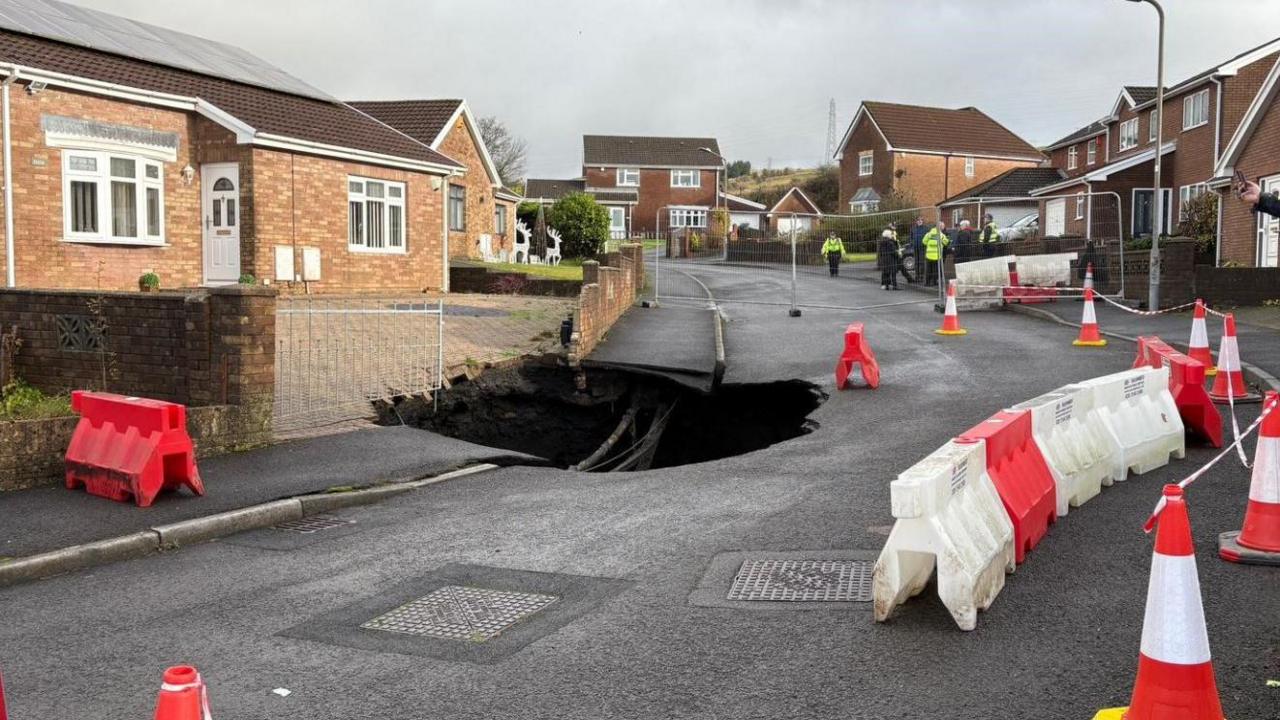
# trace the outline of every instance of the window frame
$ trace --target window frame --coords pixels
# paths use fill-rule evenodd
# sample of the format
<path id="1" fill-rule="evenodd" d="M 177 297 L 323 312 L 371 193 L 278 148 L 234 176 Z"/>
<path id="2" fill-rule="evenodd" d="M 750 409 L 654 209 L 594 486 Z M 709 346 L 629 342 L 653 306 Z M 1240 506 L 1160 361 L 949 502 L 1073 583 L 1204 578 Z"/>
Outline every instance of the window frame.
<path id="1" fill-rule="evenodd" d="M 974 156 L 965 156 L 965 160 L 964 171 L 965 177 L 970 178 L 974 177 L 976 172 L 976 165 Z"/>
<path id="2" fill-rule="evenodd" d="M 694 229 L 705 229 L 707 225 L 708 210 L 704 209 L 687 208 L 673 208 L 669 210 L 669 228 Z M 694 224 L 689 221 L 697 217 L 701 217 L 701 224 Z M 676 221 L 680 218 L 680 222 Z"/>
<path id="3" fill-rule="evenodd" d="M 1097 138 L 1088 140 L 1086 152 L 1086 165 L 1090 166 L 1096 164 L 1097 160 Z"/>
<path id="4" fill-rule="evenodd" d="M 963 218 L 964 213 L 963 208 L 956 207 L 952 211 L 952 226 L 959 227 L 960 223 Z"/>
<path id="5" fill-rule="evenodd" d="M 346 175 L 348 202 L 348 248 L 350 252 L 378 254 L 408 254 L 408 218 L 407 187 L 406 183 L 362 176 Z M 370 219 L 370 203 L 382 203 L 381 226 L 384 230 L 383 247 L 369 247 Z M 352 220 L 351 205 L 356 202 L 362 203 L 361 227 L 363 236 L 358 243 L 352 236 Z M 392 245 L 391 226 L 392 207 L 400 208 L 399 245 Z M 369 197 L 368 186 L 370 182 L 385 186 L 383 197 Z M 357 192 L 351 186 L 358 182 L 362 188 Z M 399 197 L 393 197 L 392 188 L 399 189 Z"/>
<path id="6" fill-rule="evenodd" d="M 1084 220 L 1084 214 L 1085 194 L 1082 192 L 1077 192 L 1076 197 L 1075 220 Z"/>
<path id="7" fill-rule="evenodd" d="M 615 172 L 615 185 L 618 187 L 640 187 L 640 168 L 617 168 Z M 635 178 L 634 182 L 628 181 L 627 177 L 634 173 Z"/>
<path id="8" fill-rule="evenodd" d="M 496 234 L 505 235 L 507 226 L 507 206 L 500 203 L 496 203 L 494 209 L 494 225 Z"/>
<path id="9" fill-rule="evenodd" d="M 1187 131 L 1208 124 L 1209 120 L 1209 89 L 1202 90 L 1187 96 L 1183 100 L 1183 119 L 1182 130 Z M 1200 109 L 1203 114 L 1203 119 L 1195 121 L 1197 105 L 1201 105 Z"/>
<path id="10" fill-rule="evenodd" d="M 1078 149 L 1076 145 L 1073 145 L 1068 148 L 1067 157 L 1067 170 L 1075 170 L 1078 166 Z"/>
<path id="11" fill-rule="evenodd" d="M 1185 205 L 1192 200 L 1209 193 L 1207 182 L 1184 185 L 1179 188 L 1179 206 L 1178 219 L 1179 223 L 1185 222 L 1186 218 L 1186 212 Z"/>
<path id="12" fill-rule="evenodd" d="M 62 241 L 72 243 L 154 247 L 166 246 L 165 162 L 147 156 L 125 152 L 68 148 L 62 148 L 60 157 L 63 216 Z M 113 182 L 130 182 L 135 188 L 134 207 L 137 236 L 118 236 L 114 234 L 114 208 L 111 198 Z M 72 182 L 95 182 L 96 230 L 92 232 L 72 231 Z M 158 190 L 158 234 L 149 234 L 148 190 Z M 115 177 L 111 173 L 112 159 L 126 160 L 134 163 L 134 176 L 130 178 Z M 70 166 L 73 157 L 95 160 L 95 171 L 73 170 Z M 147 178 L 147 168 L 156 168 L 156 178 Z"/>
<path id="13" fill-rule="evenodd" d="M 449 232 L 466 232 L 467 217 L 466 208 L 466 186 L 454 183 L 448 183 L 446 191 L 446 224 Z M 460 202 L 459 223 L 455 226 L 454 207 L 455 200 Z M 455 188 L 462 194 L 458 199 L 454 197 Z"/>
<path id="14" fill-rule="evenodd" d="M 874 171 L 874 151 L 869 150 L 860 152 L 858 156 L 858 177 L 864 177 L 872 175 Z"/>
<path id="15" fill-rule="evenodd" d="M 1120 151 L 1125 151 L 1138 147 L 1139 122 L 1139 118 L 1135 117 L 1121 123 L 1119 133 L 1119 147 Z M 1126 145 L 1126 139 L 1128 139 L 1128 143 Z"/>
<path id="16" fill-rule="evenodd" d="M 670 172 L 670 187 L 675 188 L 691 188 L 696 189 L 701 187 L 700 180 L 700 171 L 696 169 L 672 169 Z M 680 178 L 687 178 L 691 179 L 691 183 L 685 183 L 678 180 Z"/>
<path id="17" fill-rule="evenodd" d="M 1148 143 L 1154 142 L 1157 138 L 1157 120 L 1156 118 L 1157 110 L 1153 109 L 1148 113 L 1148 125 L 1149 129 L 1148 136 Z"/>

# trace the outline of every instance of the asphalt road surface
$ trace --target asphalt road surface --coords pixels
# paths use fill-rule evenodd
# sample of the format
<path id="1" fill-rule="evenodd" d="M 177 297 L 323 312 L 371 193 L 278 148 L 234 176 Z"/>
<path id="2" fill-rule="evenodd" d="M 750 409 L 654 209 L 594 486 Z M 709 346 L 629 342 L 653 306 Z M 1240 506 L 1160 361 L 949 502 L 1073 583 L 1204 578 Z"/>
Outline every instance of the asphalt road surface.
<path id="1" fill-rule="evenodd" d="M 933 335 L 940 318 L 926 302 L 861 311 L 806 309 L 802 318 L 788 318 L 785 307 L 726 302 L 727 384 L 804 378 L 828 390 L 845 323 L 863 320 L 882 368 L 881 389 L 837 392 L 811 417 L 821 425 L 811 434 L 742 457 L 634 474 L 578 474 L 546 468 L 510 467 L 434 486 L 340 516 L 355 523 L 310 535 L 292 545 L 251 534 L 0 591 L 0 660 L 13 718 L 148 718 L 165 665 L 193 662 L 207 679 L 215 718 L 1090 718 L 1097 709 L 1127 703 L 1136 666 L 1152 542 L 1140 529 L 1165 482 L 1179 480 L 1214 453 L 1190 448 L 1187 459 L 1116 485 L 1057 523 L 970 633 L 960 632 L 929 589 L 884 624 L 873 623 L 869 602 L 793 608 L 772 603 L 711 606 L 700 591 L 734 553 L 875 557 L 890 526 L 888 481 L 951 437 L 995 411 L 1064 384 L 1129 367 L 1133 349 L 1118 341 L 1105 349 L 1073 349 L 1073 329 L 1009 312 L 970 313 L 960 318 L 971 334 L 958 339 Z M 1216 534 L 1240 527 L 1250 474 L 1229 457 L 1192 487 L 1188 495 L 1209 632 L 1224 709 L 1230 718 L 1277 718 L 1280 692 L 1265 681 L 1280 677 L 1280 569 L 1233 565 L 1216 559 Z M 491 645 L 470 640 L 425 640 L 356 626 L 434 587 L 456 581 L 559 598 Z M 807 296 L 850 307 L 921 299 L 852 280 L 814 277 Z M 730 298 L 775 297 L 779 285 L 762 274 L 703 267 L 694 270 L 714 295 Z"/>

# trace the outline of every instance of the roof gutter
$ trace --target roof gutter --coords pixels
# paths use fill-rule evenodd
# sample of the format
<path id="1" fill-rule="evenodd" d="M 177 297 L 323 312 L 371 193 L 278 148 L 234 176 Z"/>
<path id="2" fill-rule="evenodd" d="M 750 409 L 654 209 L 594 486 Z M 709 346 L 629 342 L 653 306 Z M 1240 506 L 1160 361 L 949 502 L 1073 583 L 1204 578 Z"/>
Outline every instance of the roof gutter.
<path id="1" fill-rule="evenodd" d="M 12 179 L 11 136 L 10 97 L 11 86 L 18 78 L 19 70 L 15 68 L 8 72 L 0 87 L 0 123 L 2 127 L 3 157 L 3 200 L 6 270 L 6 287 L 16 287 L 16 265 L 14 231 Z"/>

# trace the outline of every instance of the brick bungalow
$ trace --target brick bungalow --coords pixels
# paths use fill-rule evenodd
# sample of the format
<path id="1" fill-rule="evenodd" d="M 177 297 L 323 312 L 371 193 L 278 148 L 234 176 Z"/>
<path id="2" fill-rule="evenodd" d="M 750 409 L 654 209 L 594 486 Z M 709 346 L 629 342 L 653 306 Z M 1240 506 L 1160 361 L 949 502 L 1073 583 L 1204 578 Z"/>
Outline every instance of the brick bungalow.
<path id="1" fill-rule="evenodd" d="M 449 257 L 477 259 L 496 256 L 513 248 L 515 228 L 515 209 L 520 197 L 504 187 L 475 119 L 464 99 L 431 99 L 425 100 L 363 101 L 351 102 L 352 106 L 464 165 L 466 174 L 450 178 L 447 195 L 448 217 L 447 245 Z"/>
<path id="2" fill-rule="evenodd" d="M 1108 115 L 1050 145 L 1051 163 L 1068 177 L 1032 191 L 1039 199 L 1044 235 L 1091 236 L 1095 238 L 1149 236 L 1153 225 L 1153 164 L 1156 138 L 1155 119 L 1156 88 L 1127 85 L 1121 90 Z M 1166 89 L 1163 116 L 1162 180 L 1165 227 L 1176 229 L 1181 221 L 1184 204 L 1216 187 L 1224 187 L 1230 180 L 1217 180 L 1225 154 L 1280 58 L 1280 38 L 1248 50 Z M 1258 228 L 1231 216 L 1232 197 L 1220 203 L 1218 263 L 1228 260 L 1248 266 L 1259 262 Z M 1098 198 L 1097 193 L 1117 193 L 1120 204 Z M 1254 143 L 1263 148 L 1268 141 L 1266 128 Z M 1266 179 L 1264 162 L 1255 178 Z"/>
<path id="3" fill-rule="evenodd" d="M 790 233 L 793 228 L 798 232 L 809 232 L 820 226 L 822 213 L 819 207 L 798 187 L 792 186 L 768 212 L 769 228 L 776 233 Z"/>
<path id="4" fill-rule="evenodd" d="M 883 197 L 895 192 L 911 198 L 918 207 L 932 207 L 947 198 L 1016 167 L 1036 167 L 1046 160 L 1037 149 L 976 108 L 946 109 L 870 101 L 863 101 L 847 130 L 834 157 L 840 164 L 838 207 L 856 213 L 875 211 Z"/>
<path id="5" fill-rule="evenodd" d="M 336 291 L 418 291 L 445 289 L 444 197 L 450 180 L 466 171 L 461 163 L 235 48 L 77 7 L 76 13 L 127 34 L 168 39 L 163 54 L 146 44 L 101 46 L 70 31 L 56 36 L 32 33 L 8 18 L 0 19 L 0 72 L 4 77 L 5 172 L 5 262 L 7 285 L 24 287 L 136 289 L 141 274 L 155 271 L 166 288 L 228 284 L 249 278 L 287 290 Z"/>
<path id="6" fill-rule="evenodd" d="M 582 177 L 586 187 L 598 190 L 623 190 L 637 192 L 637 201 L 632 211 L 630 230 L 635 235 L 649 235 L 668 228 L 707 228 L 709 211 L 716 206 L 724 167 L 717 140 L 712 138 L 585 135 L 583 139 L 583 158 Z"/>
<path id="7" fill-rule="evenodd" d="M 640 199 L 637 190 L 625 188 L 599 188 L 589 187 L 584 179 L 539 179 L 531 178 L 526 180 L 525 200 L 547 206 L 567 195 L 574 193 L 584 193 L 590 195 L 610 212 L 610 238 L 615 239 L 625 239 L 631 236 L 634 209 Z"/>
<path id="8" fill-rule="evenodd" d="M 962 220 L 967 220 L 976 228 L 980 227 L 982 215 L 990 213 L 998 227 L 1005 228 L 1038 212 L 1038 200 L 1030 195 L 1031 191 L 1045 185 L 1065 178 L 1065 173 L 1058 168 L 1046 167 L 1030 168 L 1013 168 L 983 183 L 956 194 L 940 203 L 939 207 L 943 217 L 953 226 L 958 226 Z"/>

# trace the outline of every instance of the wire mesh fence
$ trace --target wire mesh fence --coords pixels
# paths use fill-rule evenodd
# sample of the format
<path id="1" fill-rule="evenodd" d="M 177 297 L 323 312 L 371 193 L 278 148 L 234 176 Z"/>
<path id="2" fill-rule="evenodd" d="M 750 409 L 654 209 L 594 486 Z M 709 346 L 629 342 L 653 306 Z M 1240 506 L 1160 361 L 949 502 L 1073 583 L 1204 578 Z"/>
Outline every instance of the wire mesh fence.
<path id="1" fill-rule="evenodd" d="M 373 401 L 430 393 L 441 387 L 443 379 L 443 300 L 368 297 L 304 296 L 278 299 L 276 331 L 274 427 L 279 434 L 371 416 Z"/>

